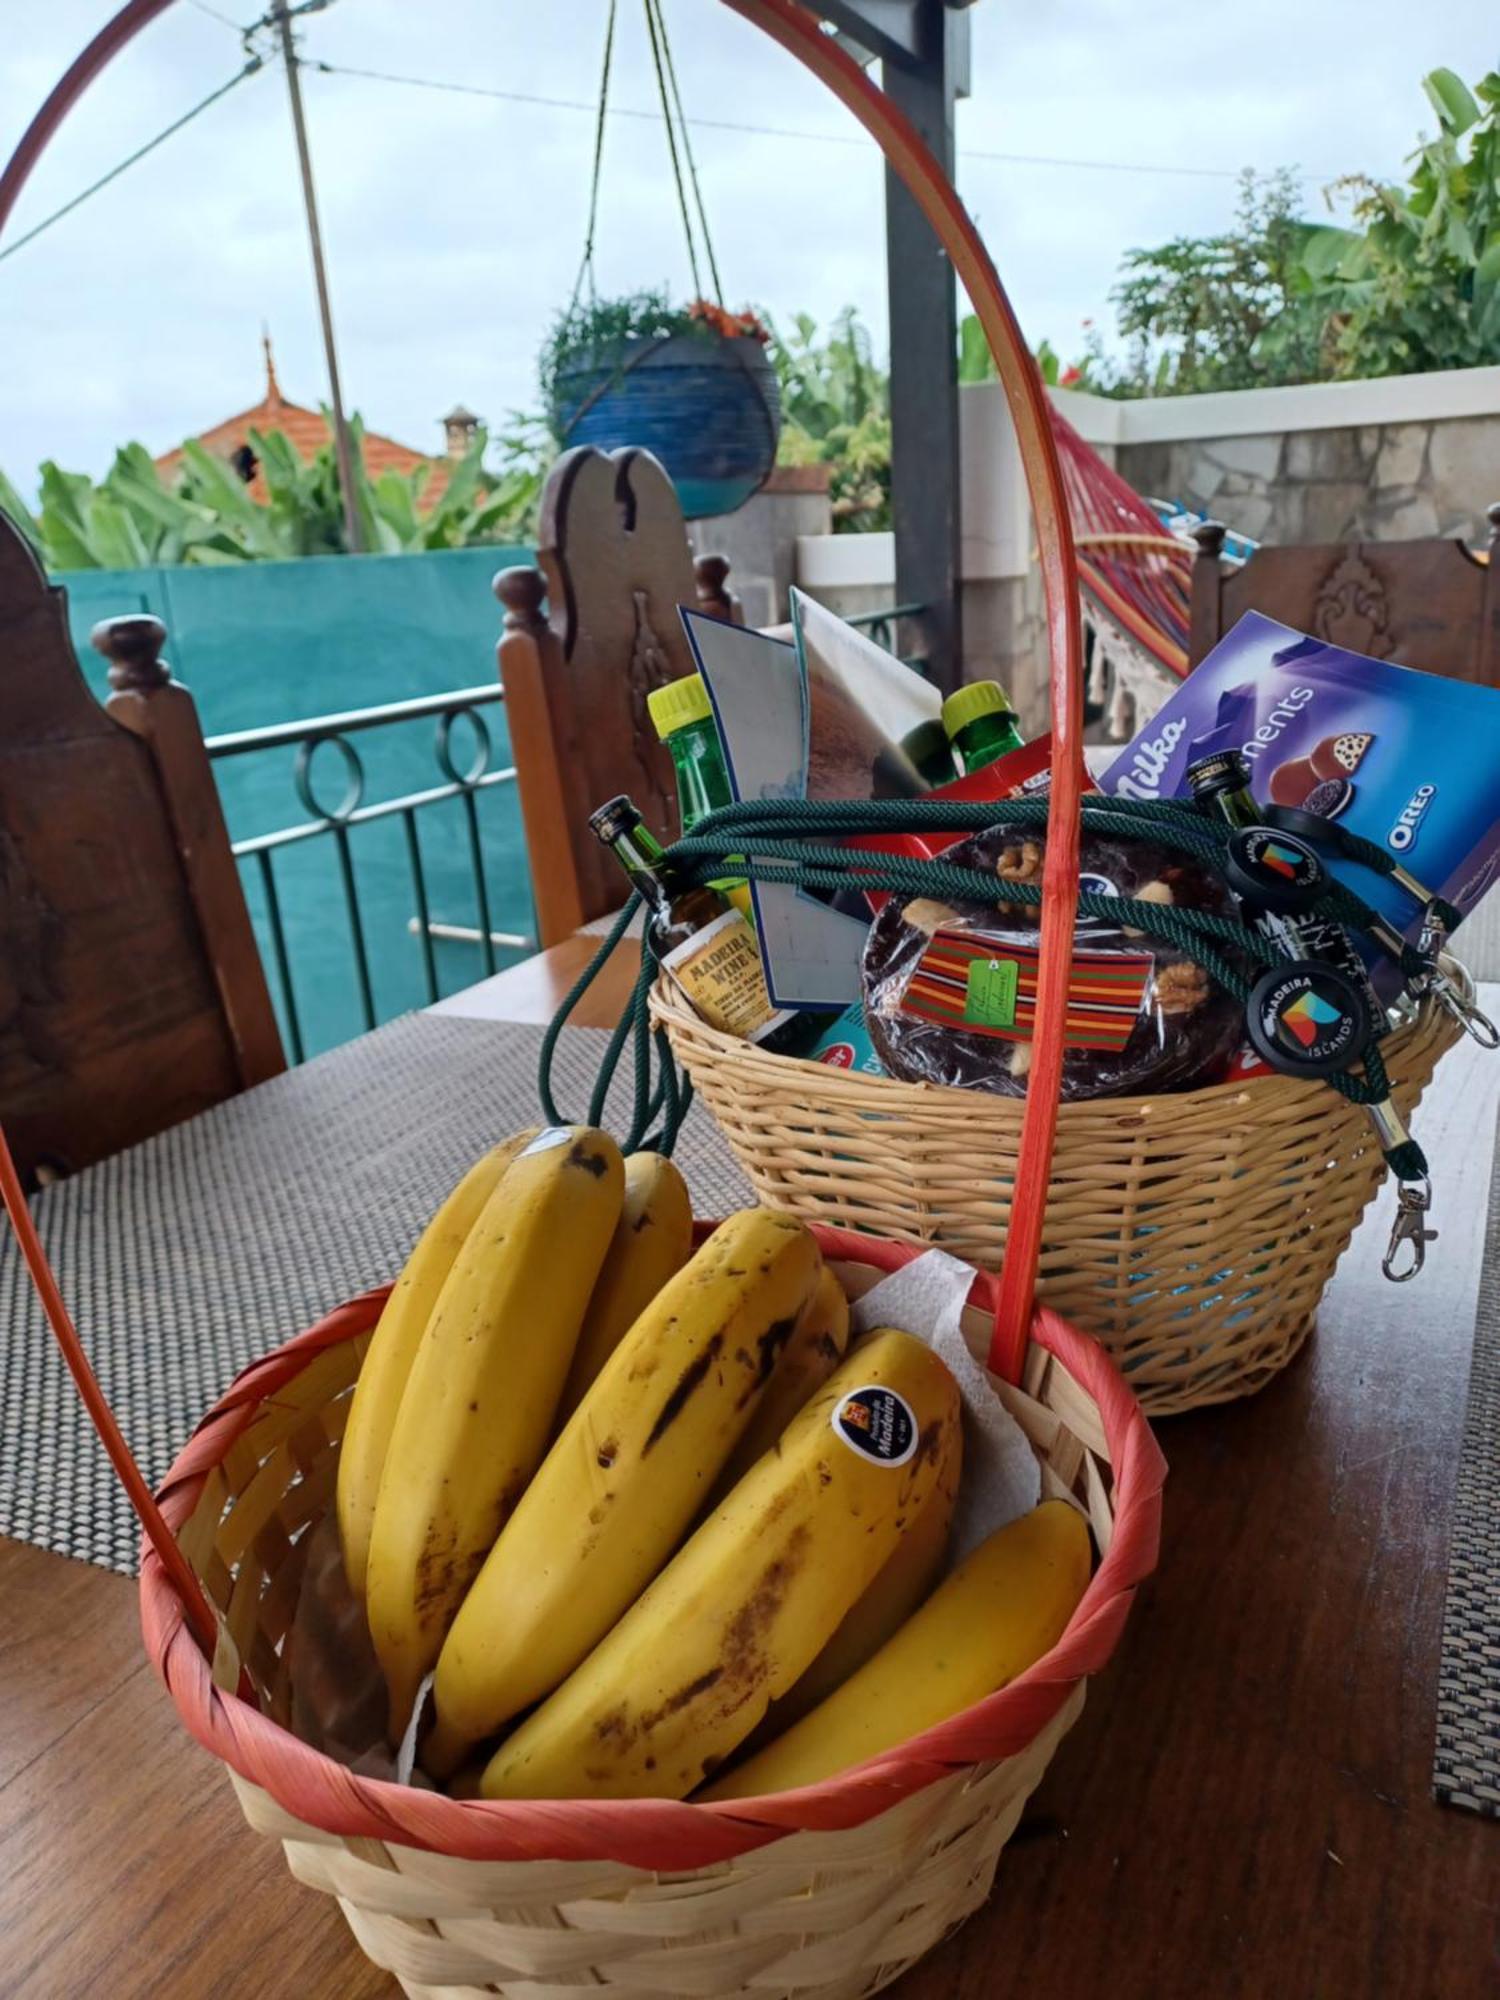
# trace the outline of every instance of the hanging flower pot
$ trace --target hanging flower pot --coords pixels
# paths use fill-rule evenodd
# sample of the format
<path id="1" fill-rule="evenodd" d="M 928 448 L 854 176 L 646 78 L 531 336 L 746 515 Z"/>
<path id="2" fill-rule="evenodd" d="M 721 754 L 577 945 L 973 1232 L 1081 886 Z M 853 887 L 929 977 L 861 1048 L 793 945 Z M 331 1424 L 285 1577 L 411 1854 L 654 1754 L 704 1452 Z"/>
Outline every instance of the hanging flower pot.
<path id="1" fill-rule="evenodd" d="M 554 430 L 564 447 L 590 443 L 603 449 L 645 448 L 660 460 L 675 484 L 684 515 L 690 519 L 733 512 L 763 485 L 775 463 L 780 426 L 779 384 L 766 350 L 767 332 L 751 313 L 732 314 L 703 300 L 677 311 L 655 295 L 575 306 L 556 328 L 542 362 Z"/>

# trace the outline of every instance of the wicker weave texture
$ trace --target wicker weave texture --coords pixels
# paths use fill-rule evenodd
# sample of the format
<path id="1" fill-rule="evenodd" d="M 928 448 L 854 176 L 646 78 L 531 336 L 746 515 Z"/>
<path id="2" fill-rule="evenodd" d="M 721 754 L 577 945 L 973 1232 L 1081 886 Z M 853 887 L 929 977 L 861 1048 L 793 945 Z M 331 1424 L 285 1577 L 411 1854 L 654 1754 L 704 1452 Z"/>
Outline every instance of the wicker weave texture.
<path id="1" fill-rule="evenodd" d="M 1113 1648 L 1137 1583 L 1154 1561 L 1163 1464 L 1134 1403 L 1096 1349 L 1043 1313 L 1021 1387 L 995 1385 L 1038 1452 L 1045 1494 L 1071 1497 L 1087 1514 L 1103 1561 L 1070 1629 L 1050 1656 L 968 1717 L 990 1716 L 987 1730 L 961 1717 L 916 1741 L 907 1780 L 853 1774 L 785 1799 L 714 1808 L 646 1801 L 590 1807 L 465 1804 L 356 1777 L 289 1737 L 285 1647 L 312 1528 L 331 1505 L 338 1446 L 373 1307 L 364 1300 L 241 1378 L 252 1390 L 211 1415 L 162 1493 L 182 1545 L 225 1619 L 212 1677 L 185 1633 L 153 1559 L 142 1574 L 147 1642 L 192 1730 L 226 1761 L 251 1827 L 281 1840 L 298 1879 L 338 1898 L 361 1947 L 421 2000 L 548 2000 L 610 1986 L 630 1994 L 852 2000 L 887 1985 L 985 1899 L 1003 1846 L 1084 1699 L 1085 1674 Z M 645 1826 L 647 1847 L 681 1826 L 705 1853 L 701 1866 L 643 1866 L 572 1843 L 564 1857 L 533 1859 L 572 1815 L 606 1848 L 621 1841 L 606 1829 Z M 855 1296 L 908 1253 L 877 1245 L 870 1265 L 835 1265 Z M 964 1764 L 950 1746 L 973 1738 L 1010 1751 Z M 976 1354 L 986 1350 L 992 1322 L 971 1306 L 966 1330 Z M 754 1845 L 726 1853 L 723 1830 Z"/>
<path id="2" fill-rule="evenodd" d="M 1311 1331 L 1317 1302 L 1386 1169 L 1365 1114 L 1324 1085 L 1276 1076 L 1178 1094 L 1072 1102 L 1060 1107 L 1038 1276 L 1038 1296 L 1107 1347 L 1149 1415 L 1159 1416 L 1252 1393 L 1288 1362 Z M 771 1054 L 707 1028 L 669 986 L 657 985 L 652 1007 L 761 1199 L 812 1221 L 946 1249 L 983 1268 L 998 1269 L 1006 1239 L 1025 1101 L 869 1077 Z M 1431 1006 L 1384 1045 L 1396 1103 L 1408 1117 L 1459 1029 L 1449 1014 Z"/>

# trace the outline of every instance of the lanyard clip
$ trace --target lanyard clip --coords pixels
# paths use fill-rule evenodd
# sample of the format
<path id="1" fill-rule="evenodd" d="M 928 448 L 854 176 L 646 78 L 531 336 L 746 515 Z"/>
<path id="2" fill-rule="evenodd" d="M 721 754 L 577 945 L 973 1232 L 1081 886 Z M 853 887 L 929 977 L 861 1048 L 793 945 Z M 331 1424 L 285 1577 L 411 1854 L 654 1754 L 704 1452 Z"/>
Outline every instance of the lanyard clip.
<path id="1" fill-rule="evenodd" d="M 1463 991 L 1445 972 L 1436 969 L 1426 983 L 1428 992 L 1460 1025 L 1479 1046 L 1488 1050 L 1500 1049 L 1500 1029 L 1479 1009 L 1470 992 Z"/>
<path id="2" fill-rule="evenodd" d="M 1391 1282 L 1407 1282 L 1423 1269 L 1427 1243 L 1436 1240 L 1438 1232 L 1425 1226 L 1431 1202 L 1430 1180 L 1402 1182 L 1397 1188 L 1397 1208 L 1386 1253 L 1382 1263 L 1383 1274 Z M 1409 1256 L 1402 1258 L 1402 1246 L 1409 1246 Z"/>

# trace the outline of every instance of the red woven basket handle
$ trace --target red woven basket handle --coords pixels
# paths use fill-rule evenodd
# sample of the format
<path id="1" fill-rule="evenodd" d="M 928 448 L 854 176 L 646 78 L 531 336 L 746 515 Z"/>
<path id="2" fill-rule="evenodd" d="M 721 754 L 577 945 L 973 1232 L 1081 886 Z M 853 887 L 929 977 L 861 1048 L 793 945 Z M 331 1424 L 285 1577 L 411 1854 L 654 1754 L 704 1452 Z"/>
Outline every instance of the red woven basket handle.
<path id="1" fill-rule="evenodd" d="M 916 129 L 796 0 L 725 0 L 725 4 L 770 35 L 824 82 L 873 137 L 926 216 L 950 257 L 986 335 L 1011 412 L 1030 495 L 1047 606 L 1052 720 L 1052 775 L 1040 934 L 1038 1017 L 991 1355 L 991 1366 L 1007 1380 L 1016 1381 L 1027 1340 L 1060 1097 L 1064 1029 L 1078 886 L 1079 805 L 1083 776 L 1082 640 L 1073 536 L 1046 394 L 996 270 L 958 195 Z M 122 47 L 174 0 L 129 0 L 76 59 L 32 121 L 0 178 L 0 229 L 47 142 L 86 87 Z"/>

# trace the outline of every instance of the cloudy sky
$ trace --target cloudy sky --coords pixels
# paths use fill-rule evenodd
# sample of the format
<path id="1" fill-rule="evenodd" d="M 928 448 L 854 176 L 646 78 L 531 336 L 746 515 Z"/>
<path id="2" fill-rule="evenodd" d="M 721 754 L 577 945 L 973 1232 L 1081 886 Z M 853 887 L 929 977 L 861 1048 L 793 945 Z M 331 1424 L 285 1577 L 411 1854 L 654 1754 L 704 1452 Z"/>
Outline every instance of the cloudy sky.
<path id="1" fill-rule="evenodd" d="M 973 8 L 973 96 L 959 108 L 959 183 L 995 254 L 1029 337 L 1075 353 L 1087 317 L 1111 326 L 1108 294 L 1122 251 L 1228 222 L 1239 167 L 1293 166 L 1305 174 L 1308 212 L 1320 212 L 1322 183 L 1357 169 L 1389 178 L 1430 118 L 1418 80 L 1441 63 L 1473 80 L 1500 58 L 1493 0 L 1275 0 L 1218 9 L 1182 0 L 980 0 Z M 304 55 L 332 66 L 305 81 L 347 398 L 372 427 L 436 450 L 440 413 L 460 398 L 492 421 L 535 402 L 534 355 L 550 317 L 570 292 L 582 240 L 605 0 L 338 0 L 303 21 Z M 158 452 L 261 395 L 260 325 L 269 324 L 285 393 L 315 404 L 323 392 L 322 365 L 283 77 L 269 66 L 0 268 L 0 462 L 25 492 L 42 457 L 101 473 L 117 443 L 136 437 Z M 882 179 L 877 156 L 834 103 L 782 53 L 713 0 L 666 1 L 727 294 L 784 315 L 857 306 L 884 343 Z M 33 176 L 0 250 L 237 71 L 254 0 L 180 0 L 95 83 Z M 600 288 L 690 287 L 660 123 L 622 114 L 608 125 L 597 259 Z M 6 155 L 48 87 L 115 7 L 115 0 L 2 0 L 0 155 Z M 640 9 L 622 0 L 613 95 L 622 112 L 650 110 L 654 88 Z M 515 95 L 474 95 L 348 74 L 358 69 Z"/>

